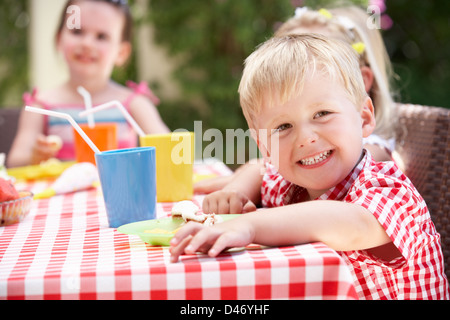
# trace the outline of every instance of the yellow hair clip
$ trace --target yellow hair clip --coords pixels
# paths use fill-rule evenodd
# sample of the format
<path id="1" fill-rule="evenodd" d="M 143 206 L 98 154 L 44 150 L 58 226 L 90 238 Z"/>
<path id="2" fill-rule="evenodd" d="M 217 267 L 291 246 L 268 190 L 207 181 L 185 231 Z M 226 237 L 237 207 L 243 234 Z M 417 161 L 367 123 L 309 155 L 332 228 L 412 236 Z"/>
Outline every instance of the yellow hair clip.
<path id="1" fill-rule="evenodd" d="M 353 48 L 360 56 L 363 52 L 364 54 L 365 48 L 365 44 L 361 42 L 357 42 L 353 44 L 352 45 Z"/>
<path id="2" fill-rule="evenodd" d="M 322 15 L 328 19 L 332 19 L 333 16 L 332 15 L 327 9 L 321 8 L 323 9 L 319 9 L 318 12 L 318 13 Z"/>

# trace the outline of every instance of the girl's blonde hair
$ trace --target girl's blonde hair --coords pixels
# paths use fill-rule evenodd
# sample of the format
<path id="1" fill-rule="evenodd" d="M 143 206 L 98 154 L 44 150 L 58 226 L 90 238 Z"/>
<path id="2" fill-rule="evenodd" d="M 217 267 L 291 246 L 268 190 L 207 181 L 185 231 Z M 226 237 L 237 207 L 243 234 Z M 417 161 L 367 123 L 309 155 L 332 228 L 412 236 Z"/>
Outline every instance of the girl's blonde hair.
<path id="1" fill-rule="evenodd" d="M 327 15 L 320 11 L 306 10 L 301 10 L 301 13 L 291 18 L 287 21 L 275 32 L 275 36 L 278 37 L 293 33 L 299 28 L 312 28 L 317 27 L 326 29 L 331 37 L 344 41 L 352 45 L 356 43 L 363 43 L 365 49 L 359 55 L 360 66 L 369 66 L 374 75 L 374 81 L 371 89 L 369 95 L 373 100 L 377 125 L 374 133 L 375 133 L 387 139 L 394 136 L 395 116 L 395 104 L 392 98 L 393 94 L 390 89 L 393 73 L 391 63 L 382 38 L 378 29 L 374 27 L 369 28 L 367 23 L 371 18 L 365 11 L 358 7 L 354 6 L 348 6 L 344 7 L 331 9 L 328 11 L 332 15 Z"/>
<path id="2" fill-rule="evenodd" d="M 327 38 L 317 34 L 300 34 L 281 37 L 274 37 L 259 46 L 245 61 L 245 66 L 239 87 L 240 101 L 243 112 L 250 128 L 258 129 L 255 125 L 255 121 L 262 105 L 273 107 L 279 104 L 283 104 L 290 100 L 296 95 L 300 94 L 307 77 L 322 74 L 334 81 L 343 85 L 348 94 L 348 98 L 359 108 L 367 96 L 359 66 L 357 54 L 350 46 L 341 41 Z"/>

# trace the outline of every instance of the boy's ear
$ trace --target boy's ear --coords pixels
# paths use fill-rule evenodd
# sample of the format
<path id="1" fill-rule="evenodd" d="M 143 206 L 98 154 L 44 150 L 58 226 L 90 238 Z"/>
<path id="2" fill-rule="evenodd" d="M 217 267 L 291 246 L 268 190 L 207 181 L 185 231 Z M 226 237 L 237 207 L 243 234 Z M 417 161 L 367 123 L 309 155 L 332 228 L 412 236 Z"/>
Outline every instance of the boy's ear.
<path id="1" fill-rule="evenodd" d="M 371 135 L 375 129 L 376 123 L 374 109 L 372 101 L 370 97 L 366 97 L 361 109 L 362 129 L 363 137 L 367 137 Z"/>
<path id="2" fill-rule="evenodd" d="M 118 56 L 116 59 L 116 66 L 120 67 L 121 66 L 127 61 L 130 56 L 132 51 L 132 47 L 130 42 L 126 41 L 122 41 L 120 46 Z"/>

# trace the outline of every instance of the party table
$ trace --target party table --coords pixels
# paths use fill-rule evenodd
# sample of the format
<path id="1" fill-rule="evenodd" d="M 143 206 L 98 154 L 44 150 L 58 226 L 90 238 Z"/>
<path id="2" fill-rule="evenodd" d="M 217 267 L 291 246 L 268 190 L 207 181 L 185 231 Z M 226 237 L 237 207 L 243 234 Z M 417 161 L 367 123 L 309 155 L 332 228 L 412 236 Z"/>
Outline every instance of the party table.
<path id="1" fill-rule="evenodd" d="M 0 228 L 0 299 L 74 299 L 94 299 L 98 300 L 119 299 L 202 300 L 249 299 L 357 299 L 351 274 L 345 263 L 337 253 L 322 243 L 315 243 L 293 246 L 265 248 L 251 246 L 246 249 L 223 253 L 214 259 L 201 254 L 182 256 L 179 262 L 171 264 L 169 248 L 146 245 L 138 236 L 122 234 L 113 228 L 109 229 L 102 194 L 98 188 L 90 189 L 34 201 L 29 215 L 20 223 Z M 194 166 L 196 175 L 221 175 L 231 173 L 223 163 L 199 163 Z M 39 180 L 24 183 L 20 186 L 36 192 L 48 186 L 49 181 Z M 174 203 L 157 203 L 158 218 L 169 216 Z M 204 195 L 194 195 L 193 202 L 200 206 Z"/>

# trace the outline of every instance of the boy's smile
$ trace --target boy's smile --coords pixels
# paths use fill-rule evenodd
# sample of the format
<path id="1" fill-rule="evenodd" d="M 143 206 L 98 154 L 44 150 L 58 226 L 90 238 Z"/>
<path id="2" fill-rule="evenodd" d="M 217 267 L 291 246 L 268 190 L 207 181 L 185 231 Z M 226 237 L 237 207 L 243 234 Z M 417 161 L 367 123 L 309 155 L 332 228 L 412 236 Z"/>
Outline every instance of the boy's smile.
<path id="1" fill-rule="evenodd" d="M 257 117 L 256 126 L 264 132 L 269 132 L 269 139 L 259 139 L 267 142 L 267 154 L 282 176 L 287 180 L 293 183 L 306 188 L 311 198 L 316 198 L 341 181 L 347 176 L 359 161 L 362 151 L 362 138 L 369 135 L 375 126 L 371 101 L 368 97 L 362 106 L 356 106 L 343 86 L 339 83 L 318 72 L 315 76 L 308 76 L 304 86 L 300 93 L 284 103 L 276 103 L 272 106 L 263 105 Z"/>
<path id="2" fill-rule="evenodd" d="M 332 153 L 332 150 L 326 150 L 328 151 L 321 152 L 313 156 L 302 159 L 298 161 L 299 165 L 311 168 L 314 168 L 323 164 L 329 159 Z"/>

